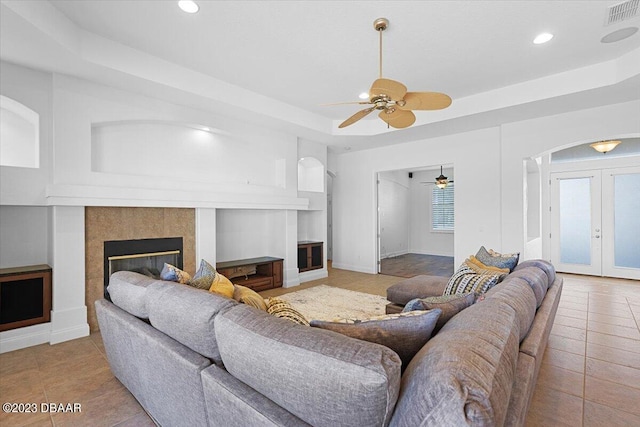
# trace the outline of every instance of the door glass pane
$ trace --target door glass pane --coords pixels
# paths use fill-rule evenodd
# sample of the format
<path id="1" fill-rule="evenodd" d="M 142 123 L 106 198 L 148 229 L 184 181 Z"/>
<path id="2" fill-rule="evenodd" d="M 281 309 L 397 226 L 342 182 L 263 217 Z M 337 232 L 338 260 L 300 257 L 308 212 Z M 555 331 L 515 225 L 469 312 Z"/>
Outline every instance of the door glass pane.
<path id="1" fill-rule="evenodd" d="M 577 178 L 559 180 L 560 207 L 560 259 L 561 263 L 591 265 L 591 186 L 590 178 Z"/>
<path id="2" fill-rule="evenodd" d="M 616 267 L 640 268 L 640 223 L 640 174 L 630 174 L 626 175 L 618 175 L 614 176 L 614 262 Z"/>

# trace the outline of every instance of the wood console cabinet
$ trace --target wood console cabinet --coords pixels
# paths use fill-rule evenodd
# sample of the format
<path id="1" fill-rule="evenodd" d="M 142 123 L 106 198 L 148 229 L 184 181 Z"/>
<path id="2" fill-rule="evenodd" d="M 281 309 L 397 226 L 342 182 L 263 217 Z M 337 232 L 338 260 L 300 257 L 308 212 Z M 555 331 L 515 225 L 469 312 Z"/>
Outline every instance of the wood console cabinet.
<path id="1" fill-rule="evenodd" d="M 46 264 L 21 267 L 0 269 L 0 331 L 4 331 L 37 324 L 49 322 L 52 300 L 52 268 Z"/>
<path id="2" fill-rule="evenodd" d="M 300 272 L 323 268 L 323 242 L 315 241 L 298 241 L 298 268 Z"/>
<path id="3" fill-rule="evenodd" d="M 230 279 L 232 283 L 248 287 L 256 291 L 260 291 L 283 286 L 283 259 L 271 257 L 260 257 L 254 258 L 221 262 L 216 264 L 216 270 L 221 274 Z"/>

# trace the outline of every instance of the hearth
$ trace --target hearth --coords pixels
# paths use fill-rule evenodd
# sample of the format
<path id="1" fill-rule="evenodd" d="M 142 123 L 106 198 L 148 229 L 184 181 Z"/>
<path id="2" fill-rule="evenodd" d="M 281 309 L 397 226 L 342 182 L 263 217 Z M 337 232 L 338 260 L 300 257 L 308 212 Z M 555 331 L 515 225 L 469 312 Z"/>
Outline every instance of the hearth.
<path id="1" fill-rule="evenodd" d="M 111 274 L 120 271 L 133 271 L 153 277 L 158 278 L 165 262 L 181 269 L 183 268 L 183 237 L 172 237 L 170 238 L 159 238 L 128 240 L 104 241 L 104 297 L 109 300 L 107 288 Z"/>

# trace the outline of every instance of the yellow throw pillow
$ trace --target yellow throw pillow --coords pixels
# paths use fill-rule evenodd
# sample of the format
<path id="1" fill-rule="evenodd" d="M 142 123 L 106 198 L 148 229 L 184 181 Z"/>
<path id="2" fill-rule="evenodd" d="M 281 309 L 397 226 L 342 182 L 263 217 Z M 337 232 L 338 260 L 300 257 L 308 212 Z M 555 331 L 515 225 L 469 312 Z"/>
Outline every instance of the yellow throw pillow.
<path id="1" fill-rule="evenodd" d="M 215 277 L 209 289 L 209 292 L 217 293 L 228 298 L 233 298 L 235 289 L 233 283 L 227 278 L 219 273 L 216 273 Z"/>
<path id="2" fill-rule="evenodd" d="M 240 285 L 235 285 L 235 290 L 233 294 L 233 299 L 237 301 L 248 305 L 267 312 L 267 306 L 264 300 L 258 293 L 247 287 Z"/>
<path id="3" fill-rule="evenodd" d="M 488 266 L 484 264 L 480 261 L 473 255 L 472 255 L 466 260 L 468 261 L 472 264 L 481 269 L 489 270 L 501 273 L 506 273 L 507 275 L 510 271 L 509 268 L 501 268 L 492 266 Z M 474 267 L 470 265 L 468 265 L 472 268 Z"/>

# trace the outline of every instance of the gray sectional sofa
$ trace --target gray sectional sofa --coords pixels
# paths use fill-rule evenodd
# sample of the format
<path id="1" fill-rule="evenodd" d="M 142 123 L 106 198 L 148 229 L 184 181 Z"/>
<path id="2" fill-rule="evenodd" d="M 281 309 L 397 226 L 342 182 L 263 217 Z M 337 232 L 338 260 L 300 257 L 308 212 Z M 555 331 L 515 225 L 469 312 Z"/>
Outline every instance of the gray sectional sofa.
<path id="1" fill-rule="evenodd" d="M 154 280 L 133 272 L 118 272 L 111 277 L 108 290 L 112 301 L 100 300 L 96 302 L 99 325 L 112 372 L 131 392 L 155 421 L 161 426 L 397 426 L 524 425 L 524 420 L 560 296 L 562 283 L 549 263 L 537 260 L 523 262 L 501 283 L 487 293 L 486 298 L 457 314 L 419 351 L 401 375 L 401 363 L 397 354 L 384 346 L 347 337 L 331 331 L 300 325 L 217 295 L 174 283 Z M 437 291 L 437 280 L 428 280 L 424 287 Z"/>

